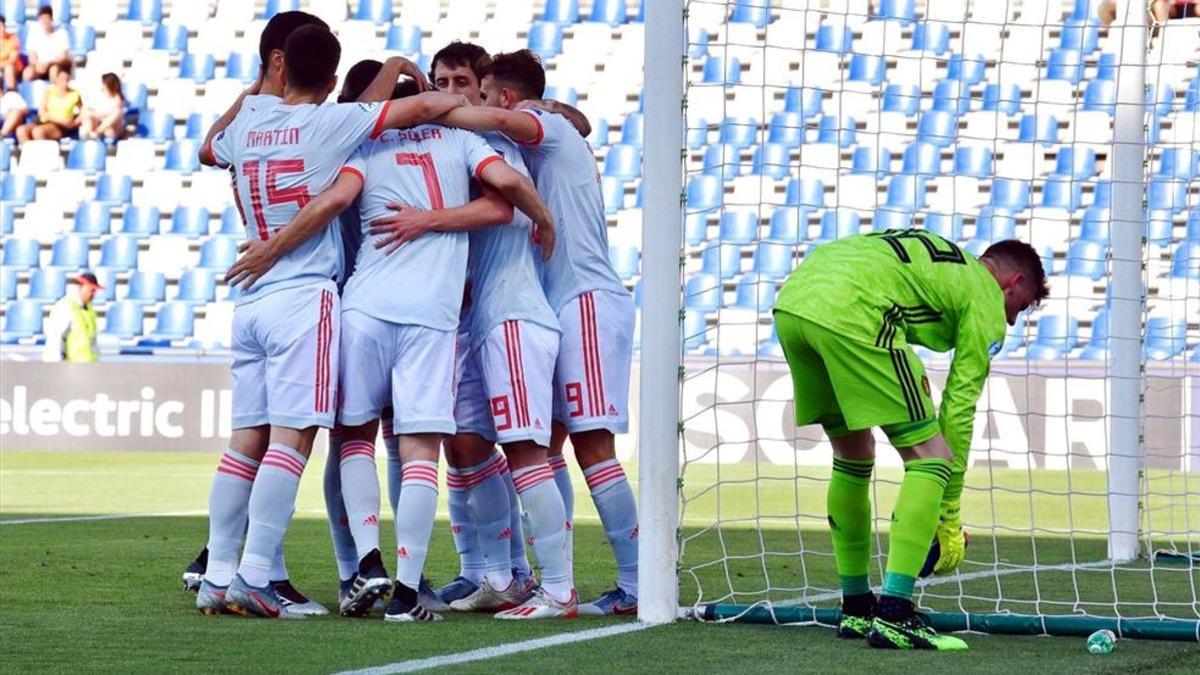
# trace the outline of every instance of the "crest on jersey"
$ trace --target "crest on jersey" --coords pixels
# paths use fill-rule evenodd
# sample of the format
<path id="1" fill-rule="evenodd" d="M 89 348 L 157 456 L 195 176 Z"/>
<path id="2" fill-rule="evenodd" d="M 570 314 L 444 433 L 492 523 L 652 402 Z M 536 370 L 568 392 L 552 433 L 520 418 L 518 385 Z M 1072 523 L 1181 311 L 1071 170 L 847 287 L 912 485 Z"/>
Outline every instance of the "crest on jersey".
<path id="1" fill-rule="evenodd" d="M 989 351 L 989 357 L 993 358 L 997 356 L 1000 352 L 1002 348 L 1002 342 L 998 341 L 993 341 L 989 346 L 988 353 Z"/>

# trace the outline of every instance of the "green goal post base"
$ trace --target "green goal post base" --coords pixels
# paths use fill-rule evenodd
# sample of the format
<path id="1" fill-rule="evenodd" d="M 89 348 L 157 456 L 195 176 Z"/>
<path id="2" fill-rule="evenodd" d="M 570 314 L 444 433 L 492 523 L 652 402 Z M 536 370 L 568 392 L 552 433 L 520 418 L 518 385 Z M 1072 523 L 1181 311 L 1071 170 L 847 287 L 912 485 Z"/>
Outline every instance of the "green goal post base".
<path id="1" fill-rule="evenodd" d="M 1119 638 L 1171 640 L 1200 642 L 1200 621 L 1171 619 L 1129 619 L 1110 617 L 1080 616 L 1039 616 L 1033 615 L 930 612 L 929 615 L 933 629 L 944 632 L 972 631 L 997 634 L 1022 635 L 1087 636 L 1098 630 L 1111 629 Z M 688 612 L 695 618 L 706 621 L 729 621 L 760 624 L 820 624 L 836 626 L 841 614 L 840 610 L 805 607 L 768 607 L 761 605 L 707 604 Z"/>

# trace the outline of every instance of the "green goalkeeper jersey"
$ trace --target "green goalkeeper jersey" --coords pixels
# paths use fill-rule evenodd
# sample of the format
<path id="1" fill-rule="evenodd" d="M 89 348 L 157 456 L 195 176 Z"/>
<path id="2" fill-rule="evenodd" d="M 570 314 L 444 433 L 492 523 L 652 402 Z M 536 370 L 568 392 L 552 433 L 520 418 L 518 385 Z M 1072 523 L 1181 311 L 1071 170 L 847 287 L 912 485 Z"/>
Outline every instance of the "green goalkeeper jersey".
<path id="1" fill-rule="evenodd" d="M 786 281 L 776 301 L 775 311 L 796 315 L 836 332 L 847 339 L 899 349 L 906 343 L 920 345 L 939 352 L 956 351 L 943 393 L 939 418 L 943 436 L 956 458 L 956 469 L 964 471 L 971 440 L 975 407 L 989 371 L 991 357 L 999 351 L 1005 337 L 1006 317 L 1003 292 L 988 269 L 981 262 L 949 241 L 923 230 L 894 230 L 847 238 L 816 247 Z"/>

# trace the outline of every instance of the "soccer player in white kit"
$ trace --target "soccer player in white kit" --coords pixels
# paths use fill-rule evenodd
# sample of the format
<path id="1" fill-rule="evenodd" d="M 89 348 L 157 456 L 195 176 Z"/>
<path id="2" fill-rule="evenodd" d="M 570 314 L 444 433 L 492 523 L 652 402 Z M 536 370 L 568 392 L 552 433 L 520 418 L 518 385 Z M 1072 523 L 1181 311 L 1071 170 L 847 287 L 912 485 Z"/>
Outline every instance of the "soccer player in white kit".
<path id="1" fill-rule="evenodd" d="M 236 573 L 223 589 L 218 575 L 229 575 L 240 534 L 224 533 L 236 546 L 211 550 L 202 591 L 222 598 L 228 611 L 278 618 L 281 607 L 276 591 L 268 584 L 271 561 L 282 542 L 294 508 L 295 495 L 317 428 L 333 426 L 339 333 L 337 293 L 333 281 L 338 272 L 337 233 L 326 226 L 283 257 L 237 301 L 233 325 L 234 433 L 230 444 L 241 456 L 259 464 L 250 493 L 245 549 Z M 203 162 L 235 169 L 237 203 L 242 207 L 248 238 L 264 240 L 291 221 L 300 209 L 330 185 L 347 158 L 362 141 L 387 129 L 419 123 L 462 104 L 462 98 L 433 93 L 403 102 L 376 104 L 322 104 L 335 84 L 340 45 L 327 29 L 309 24 L 291 33 L 284 48 L 286 86 L 283 98 L 246 96 L 233 123 L 199 151 Z"/>
<path id="2" fill-rule="evenodd" d="M 617 562 L 619 585 L 596 601 L 579 607 L 580 614 L 634 614 L 637 606 L 637 513 L 632 491 L 615 454 L 614 434 L 628 431 L 628 391 L 634 321 L 634 304 L 608 259 L 606 221 L 594 156 L 589 145 L 563 116 L 534 108 L 516 110 L 524 101 L 542 98 L 546 78 L 539 57 L 527 50 L 512 53 L 495 55 L 481 86 L 487 108 L 462 107 L 446 115 L 446 123 L 481 131 L 500 131 L 521 145 L 526 163 L 540 192 L 559 222 L 560 252 L 543 268 L 543 287 L 563 330 L 555 374 L 555 422 L 570 438 Z"/>

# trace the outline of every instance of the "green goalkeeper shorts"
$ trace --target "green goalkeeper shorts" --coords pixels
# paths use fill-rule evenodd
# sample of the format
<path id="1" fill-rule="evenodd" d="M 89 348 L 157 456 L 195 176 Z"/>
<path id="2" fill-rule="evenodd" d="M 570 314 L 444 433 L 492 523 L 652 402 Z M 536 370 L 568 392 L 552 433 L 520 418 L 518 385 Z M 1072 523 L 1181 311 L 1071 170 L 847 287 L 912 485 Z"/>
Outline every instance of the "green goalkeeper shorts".
<path id="1" fill-rule="evenodd" d="M 907 345 L 889 349 L 848 338 L 811 321 L 783 311 L 775 311 L 774 316 L 778 336 L 793 378 L 796 425 L 820 423 L 830 438 L 844 436 L 854 431 L 881 426 L 895 447 L 904 448 L 928 441 L 939 433 L 929 385 L 922 362 Z"/>

